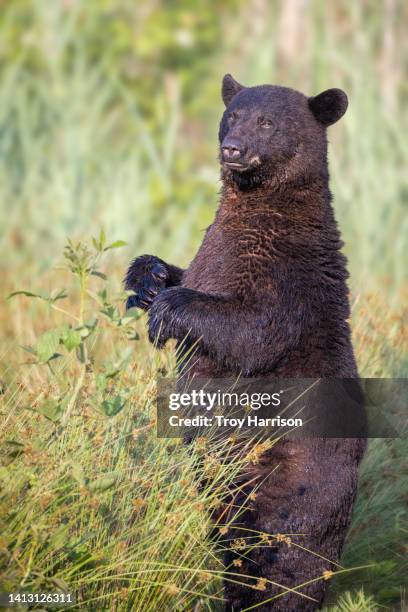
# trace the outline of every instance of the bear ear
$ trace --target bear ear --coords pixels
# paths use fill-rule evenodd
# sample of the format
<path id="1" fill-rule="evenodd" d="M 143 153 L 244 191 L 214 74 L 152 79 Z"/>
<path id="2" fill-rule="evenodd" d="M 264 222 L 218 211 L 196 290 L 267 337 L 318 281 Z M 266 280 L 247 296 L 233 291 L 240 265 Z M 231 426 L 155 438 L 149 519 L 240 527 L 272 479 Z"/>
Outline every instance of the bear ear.
<path id="1" fill-rule="evenodd" d="M 314 97 L 309 98 L 308 103 L 311 110 L 316 119 L 325 126 L 330 126 L 340 119 L 346 111 L 348 106 L 348 99 L 346 93 L 340 89 L 335 88 L 326 90 Z"/>
<path id="2" fill-rule="evenodd" d="M 240 84 L 233 78 L 231 74 L 227 74 L 223 77 L 222 86 L 222 98 L 226 108 L 230 103 L 233 97 L 241 90 L 245 87 Z"/>

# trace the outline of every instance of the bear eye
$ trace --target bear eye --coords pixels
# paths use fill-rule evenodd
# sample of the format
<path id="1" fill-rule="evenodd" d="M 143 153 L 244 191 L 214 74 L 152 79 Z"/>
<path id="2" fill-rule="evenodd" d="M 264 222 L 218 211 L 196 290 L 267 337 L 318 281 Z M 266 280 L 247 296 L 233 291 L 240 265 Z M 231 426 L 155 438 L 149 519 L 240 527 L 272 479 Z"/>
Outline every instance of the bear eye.
<path id="1" fill-rule="evenodd" d="M 265 117 L 259 117 L 258 120 L 259 125 L 264 128 L 270 128 L 274 126 L 273 121 Z"/>
<path id="2" fill-rule="evenodd" d="M 237 113 L 235 112 L 231 112 L 228 116 L 227 120 L 229 124 L 231 124 L 235 122 L 237 118 Z"/>

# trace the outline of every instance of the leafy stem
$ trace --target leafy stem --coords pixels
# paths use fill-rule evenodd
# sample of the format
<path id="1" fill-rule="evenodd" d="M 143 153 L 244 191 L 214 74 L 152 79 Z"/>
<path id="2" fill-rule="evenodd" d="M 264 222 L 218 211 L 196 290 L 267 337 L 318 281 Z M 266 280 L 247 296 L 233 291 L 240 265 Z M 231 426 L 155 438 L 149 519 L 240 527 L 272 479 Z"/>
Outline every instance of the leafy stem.
<path id="1" fill-rule="evenodd" d="M 50 294 L 42 290 L 18 290 L 10 294 L 10 298 L 21 295 L 30 298 L 38 299 L 46 303 L 54 310 L 62 314 L 66 320 L 55 327 L 48 329 L 39 336 L 33 346 L 23 346 L 24 350 L 35 356 L 37 365 L 48 367 L 59 388 L 58 398 L 53 389 L 53 397 L 46 397 L 41 404 L 36 405 L 35 410 L 55 424 L 59 421 L 63 428 L 55 430 L 53 435 L 58 435 L 57 431 L 62 431 L 79 403 L 88 378 L 92 370 L 92 345 L 89 340 L 98 326 L 99 314 L 113 326 L 125 334 L 129 340 L 138 340 L 138 335 L 131 326 L 140 313 L 129 311 L 123 317 L 114 301 L 123 300 L 122 296 L 112 301 L 105 285 L 97 294 L 90 292 L 91 276 L 99 278 L 104 284 L 107 280 L 106 275 L 98 269 L 101 258 L 107 251 L 121 247 L 127 244 L 119 240 L 108 244 L 102 230 L 98 238 L 92 238 L 92 243 L 81 241 L 76 242 L 68 239 L 64 249 L 64 263 L 62 267 L 74 277 L 77 289 L 75 295 L 79 308 L 75 315 L 56 303 L 68 297 L 68 292 L 64 289 L 54 289 Z M 107 381 L 118 374 L 117 366 L 107 364 L 102 370 L 100 376 L 102 381 L 100 385 L 101 393 L 100 399 L 102 411 L 108 416 L 114 416 L 120 412 L 125 404 L 123 397 L 118 395 L 110 397 L 106 389 Z M 54 366 L 54 361 L 71 352 L 76 353 L 77 363 L 77 374 L 74 379 L 67 379 L 60 368 Z M 98 313 L 94 312 L 92 317 L 88 319 L 90 309 L 89 296 L 98 303 Z"/>

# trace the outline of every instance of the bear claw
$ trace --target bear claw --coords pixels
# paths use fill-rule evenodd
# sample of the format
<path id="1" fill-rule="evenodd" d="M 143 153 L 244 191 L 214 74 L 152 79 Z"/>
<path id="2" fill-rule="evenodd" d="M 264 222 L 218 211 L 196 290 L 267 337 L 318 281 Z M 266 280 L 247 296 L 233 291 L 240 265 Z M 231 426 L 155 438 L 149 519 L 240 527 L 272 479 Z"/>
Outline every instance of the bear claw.
<path id="1" fill-rule="evenodd" d="M 144 255 L 133 260 L 127 272 L 125 280 L 125 288 L 134 292 L 126 301 L 126 309 L 137 307 L 145 310 L 149 309 L 155 297 L 166 287 L 166 283 L 168 279 L 168 272 L 164 263 L 156 257 L 152 256 Z"/>

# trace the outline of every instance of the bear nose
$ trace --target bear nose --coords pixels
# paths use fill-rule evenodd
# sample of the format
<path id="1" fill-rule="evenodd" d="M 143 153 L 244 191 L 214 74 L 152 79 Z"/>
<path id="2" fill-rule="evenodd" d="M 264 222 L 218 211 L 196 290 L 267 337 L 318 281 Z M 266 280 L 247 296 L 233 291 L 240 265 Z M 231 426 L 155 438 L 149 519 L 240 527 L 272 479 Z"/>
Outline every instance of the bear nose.
<path id="1" fill-rule="evenodd" d="M 245 149 L 243 145 L 239 140 L 230 138 L 226 140 L 222 143 L 222 155 L 223 161 L 228 162 L 232 162 L 236 161 L 244 155 Z"/>

